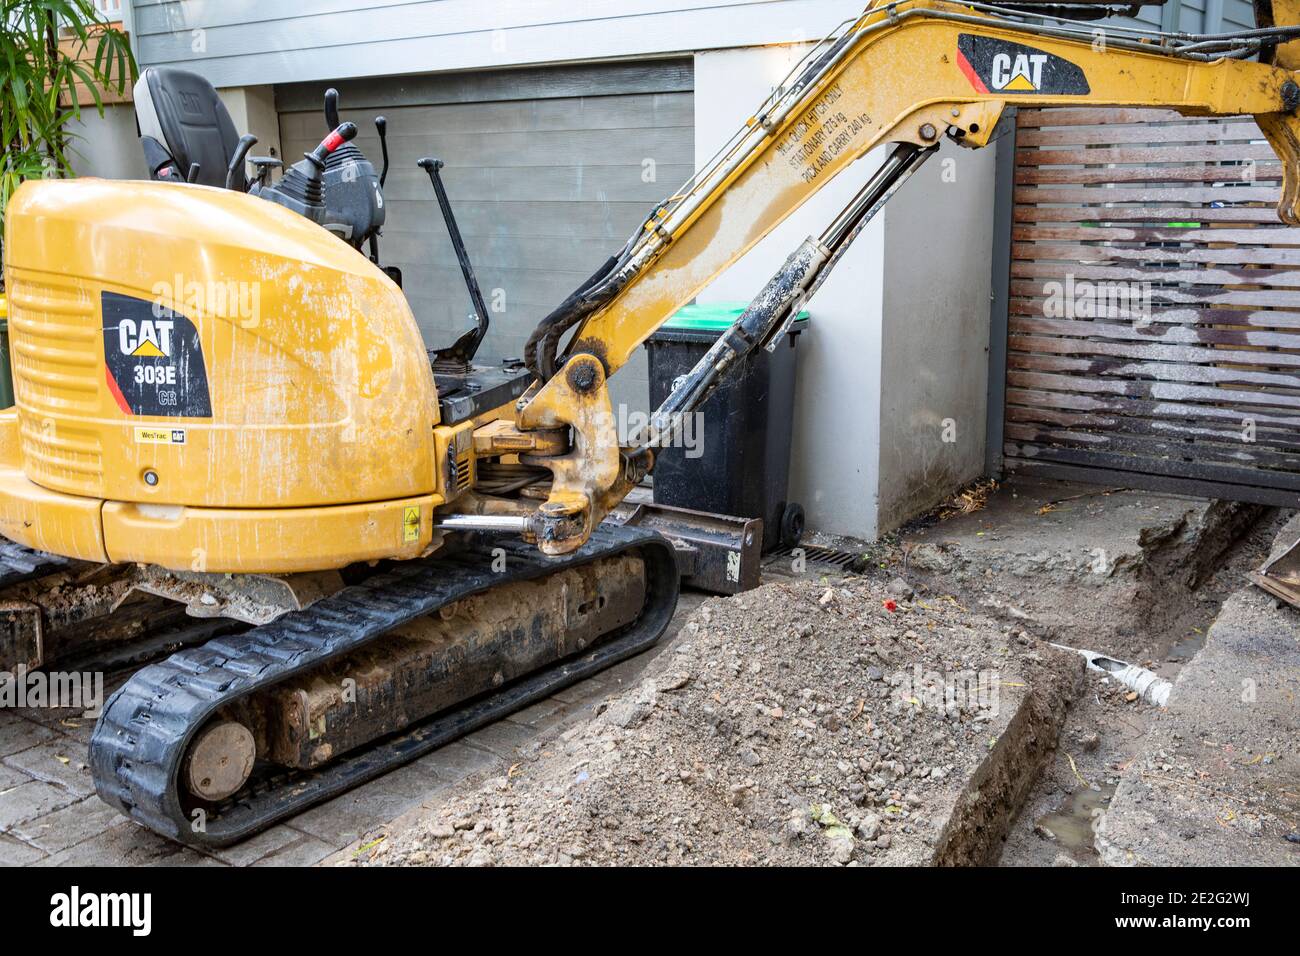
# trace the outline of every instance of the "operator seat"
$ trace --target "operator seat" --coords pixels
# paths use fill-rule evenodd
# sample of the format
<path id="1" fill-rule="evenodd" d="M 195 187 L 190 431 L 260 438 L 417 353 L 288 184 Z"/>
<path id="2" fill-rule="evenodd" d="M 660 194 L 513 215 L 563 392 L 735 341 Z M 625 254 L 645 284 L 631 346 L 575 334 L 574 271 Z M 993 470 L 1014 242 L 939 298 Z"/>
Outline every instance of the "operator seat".
<path id="1" fill-rule="evenodd" d="M 183 70 L 161 67 L 149 67 L 144 70 L 133 90 L 137 124 L 151 178 L 158 181 L 185 182 L 193 164 L 199 164 L 195 183 L 221 188 L 226 185 L 227 170 L 239 144 L 240 137 L 226 108 L 212 85 L 202 76 Z M 244 192 L 248 186 L 241 165 L 233 187 Z"/>

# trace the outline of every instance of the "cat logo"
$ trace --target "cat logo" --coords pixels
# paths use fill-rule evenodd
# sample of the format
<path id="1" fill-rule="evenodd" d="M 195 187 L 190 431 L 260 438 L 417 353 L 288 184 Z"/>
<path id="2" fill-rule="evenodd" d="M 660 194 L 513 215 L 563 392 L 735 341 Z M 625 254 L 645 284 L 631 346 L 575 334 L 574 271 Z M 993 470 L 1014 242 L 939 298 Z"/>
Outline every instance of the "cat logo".
<path id="1" fill-rule="evenodd" d="M 998 38 L 963 34 L 958 37 L 957 65 L 977 92 L 986 94 L 997 93 L 1028 95 L 1088 95 L 1090 86 L 1082 69 L 1076 64 L 1049 52 Z"/>
<path id="2" fill-rule="evenodd" d="M 171 355 L 174 321 L 159 319 L 146 319 L 139 321 L 124 318 L 118 324 L 119 349 L 124 356 L 165 358 Z"/>
<path id="3" fill-rule="evenodd" d="M 157 302 L 106 291 L 101 292 L 102 327 L 105 385 L 112 400 L 124 415 L 155 416 L 177 418 L 211 418 L 212 412 L 206 370 L 197 328 L 192 320 L 182 313 L 160 307 Z M 182 444 L 172 436 L 166 435 L 170 444 Z"/>
<path id="4" fill-rule="evenodd" d="M 991 87 L 996 90 L 1036 92 L 1041 87 L 1043 67 L 1048 58 L 1048 54 L 1019 54 L 1014 57 L 1007 53 L 999 53 L 993 57 L 991 67 Z"/>

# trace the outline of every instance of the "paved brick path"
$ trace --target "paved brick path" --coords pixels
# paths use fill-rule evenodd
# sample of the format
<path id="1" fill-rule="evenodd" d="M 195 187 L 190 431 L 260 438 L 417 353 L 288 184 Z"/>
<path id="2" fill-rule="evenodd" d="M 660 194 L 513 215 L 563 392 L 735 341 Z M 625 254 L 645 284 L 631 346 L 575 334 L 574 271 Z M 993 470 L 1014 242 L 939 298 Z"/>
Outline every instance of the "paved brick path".
<path id="1" fill-rule="evenodd" d="M 93 722 L 74 709 L 0 709 L 0 865 L 310 865 L 360 841 L 386 823 L 420 805 L 435 805 L 439 798 L 474 775 L 504 772 L 514 761 L 515 749 L 559 724 L 580 718 L 603 698 L 635 679 L 653 656 L 663 650 L 689 613 L 704 600 L 705 594 L 684 594 L 668 636 L 653 650 L 474 733 L 411 764 L 310 810 L 226 850 L 200 852 L 174 844 L 127 820 L 97 800 L 85 758 Z"/>

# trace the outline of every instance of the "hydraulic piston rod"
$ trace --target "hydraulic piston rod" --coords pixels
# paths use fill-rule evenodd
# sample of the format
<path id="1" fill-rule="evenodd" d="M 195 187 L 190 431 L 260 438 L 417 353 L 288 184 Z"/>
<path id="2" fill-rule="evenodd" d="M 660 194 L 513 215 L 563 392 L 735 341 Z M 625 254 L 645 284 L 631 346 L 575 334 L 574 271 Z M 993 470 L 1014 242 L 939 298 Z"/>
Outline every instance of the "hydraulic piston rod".
<path id="1" fill-rule="evenodd" d="M 680 427 L 684 416 L 700 408 L 722 381 L 728 371 L 761 346 L 773 349 L 807 299 L 817 290 L 865 226 L 936 148 L 899 143 L 891 154 L 818 239 L 809 236 L 787 260 L 734 324 L 723 334 L 663 401 L 634 443 L 634 457 L 647 448 L 654 447 Z"/>

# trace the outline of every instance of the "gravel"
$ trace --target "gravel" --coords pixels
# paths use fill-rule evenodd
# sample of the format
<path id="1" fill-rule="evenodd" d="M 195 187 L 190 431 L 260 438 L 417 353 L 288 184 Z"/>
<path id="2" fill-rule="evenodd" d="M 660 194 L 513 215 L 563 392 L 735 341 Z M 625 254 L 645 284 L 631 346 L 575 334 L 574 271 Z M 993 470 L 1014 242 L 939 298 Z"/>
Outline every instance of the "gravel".
<path id="1" fill-rule="evenodd" d="M 649 666 L 641 683 L 603 702 L 591 718 L 528 746 L 508 775 L 453 795 L 447 803 L 414 819 L 355 865 L 649 865 L 670 864 L 861 865 L 929 862 L 953 805 L 1008 719 L 998 708 L 1002 687 L 1023 687 L 1023 660 L 1036 656 L 1015 639 L 1013 629 L 944 597 L 919 597 L 906 580 L 783 580 L 735 597 L 710 599 L 697 610 L 671 646 Z"/>

